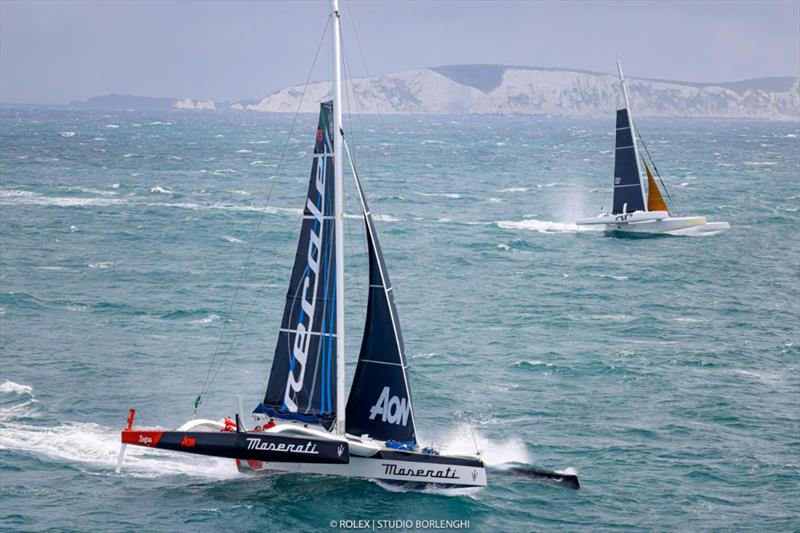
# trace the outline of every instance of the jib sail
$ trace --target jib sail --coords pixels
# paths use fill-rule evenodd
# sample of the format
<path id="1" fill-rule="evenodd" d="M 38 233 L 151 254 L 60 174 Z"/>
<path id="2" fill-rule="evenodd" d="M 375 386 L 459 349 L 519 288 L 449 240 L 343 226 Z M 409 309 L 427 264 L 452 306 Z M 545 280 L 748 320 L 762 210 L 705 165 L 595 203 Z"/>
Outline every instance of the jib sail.
<path id="1" fill-rule="evenodd" d="M 407 368 L 403 342 L 391 285 L 372 217 L 366 202 L 360 182 L 356 175 L 356 182 L 364 214 L 369 252 L 369 293 L 366 320 L 359 357 L 346 408 L 346 432 L 358 436 L 366 434 L 377 440 L 392 440 L 416 443 L 416 433 L 412 403 L 406 372 Z"/>
<path id="2" fill-rule="evenodd" d="M 309 186 L 295 259 L 265 398 L 255 411 L 273 416 L 321 423 L 328 428 L 334 422 L 336 411 L 336 363 L 334 185 L 332 129 L 332 102 L 325 102 L 321 106 Z"/>

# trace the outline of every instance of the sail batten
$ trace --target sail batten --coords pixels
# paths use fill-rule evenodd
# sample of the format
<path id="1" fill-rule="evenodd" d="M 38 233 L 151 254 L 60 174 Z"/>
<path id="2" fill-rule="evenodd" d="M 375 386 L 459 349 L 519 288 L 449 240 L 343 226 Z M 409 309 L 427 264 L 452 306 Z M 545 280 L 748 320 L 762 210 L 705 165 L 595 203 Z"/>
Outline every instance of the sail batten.
<path id="1" fill-rule="evenodd" d="M 336 279 L 335 234 L 335 208 L 331 127 L 332 104 L 326 101 L 321 107 L 308 190 L 301 229 L 266 393 L 263 403 L 256 408 L 258 412 L 280 417 L 321 423 L 330 428 L 337 411 L 335 374 L 337 367 Z"/>

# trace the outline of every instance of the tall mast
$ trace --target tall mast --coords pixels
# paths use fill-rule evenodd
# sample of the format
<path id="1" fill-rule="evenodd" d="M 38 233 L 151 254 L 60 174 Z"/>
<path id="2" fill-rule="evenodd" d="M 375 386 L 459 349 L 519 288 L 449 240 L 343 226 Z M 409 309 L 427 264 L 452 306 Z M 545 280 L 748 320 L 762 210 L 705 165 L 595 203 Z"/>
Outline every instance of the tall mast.
<path id="1" fill-rule="evenodd" d="M 638 148 L 636 137 L 636 129 L 635 129 L 628 95 L 627 88 L 623 74 L 620 60 L 617 58 L 617 63 L 619 75 L 624 97 L 625 107 L 627 111 L 628 119 L 636 163 L 636 170 L 641 186 L 642 200 L 646 211 L 647 208 L 647 203 L 644 191 L 644 184 L 642 178 Z"/>
<path id="2" fill-rule="evenodd" d="M 342 131 L 342 93 L 340 17 L 338 0 L 332 0 L 332 11 L 334 74 L 333 86 L 334 100 L 333 104 L 334 168 L 335 230 L 335 256 L 336 260 L 335 279 L 336 340 L 337 346 L 336 433 L 342 436 L 345 432 L 345 332 L 344 259 L 344 233 L 343 228 L 345 220 L 344 212 L 343 169 Z"/>

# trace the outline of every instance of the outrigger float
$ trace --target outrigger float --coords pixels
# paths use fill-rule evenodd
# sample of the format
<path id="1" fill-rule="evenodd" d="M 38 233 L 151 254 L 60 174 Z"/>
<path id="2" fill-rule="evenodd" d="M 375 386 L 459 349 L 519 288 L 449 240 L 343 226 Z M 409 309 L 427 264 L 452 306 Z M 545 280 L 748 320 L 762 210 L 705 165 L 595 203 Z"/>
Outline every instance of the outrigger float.
<path id="1" fill-rule="evenodd" d="M 622 71 L 621 64 L 618 59 L 617 64 L 625 104 L 624 108 L 617 110 L 616 119 L 616 128 L 615 157 L 612 212 L 576 221 L 576 225 L 605 225 L 607 231 L 629 233 L 652 234 L 687 235 L 717 234 L 730 228 L 728 222 L 709 222 L 704 216 L 672 216 L 647 163 L 642 159 L 647 178 L 647 195 L 645 199 L 645 188 L 639 163 L 640 157 L 637 139 L 637 131 L 634 124 L 625 80 Z M 654 169 L 658 171 L 651 159 Z"/>
<path id="2" fill-rule="evenodd" d="M 479 452 L 462 455 L 447 454 L 419 444 L 408 378 L 406 355 L 391 284 L 374 223 L 342 129 L 342 96 L 339 0 L 332 0 L 333 57 L 334 61 L 333 101 L 321 104 L 311 172 L 300 235 L 265 397 L 252 413 L 257 426 L 247 429 L 244 424 L 240 399 L 234 420 L 191 419 L 175 430 L 133 428 L 135 411 L 131 409 L 127 427 L 122 432 L 117 472 L 121 471 L 127 445 L 140 446 L 233 459 L 242 473 L 283 472 L 365 478 L 412 487 L 484 487 L 487 482 L 486 468 Z M 344 237 L 343 166 L 346 157 L 353 175 L 366 231 L 369 262 L 369 296 L 360 353 L 348 399 L 345 403 Z M 522 467 L 509 473 L 559 482 L 574 489 L 579 487 L 578 476 Z M 196 410 L 203 397 L 202 392 L 195 403 Z"/>

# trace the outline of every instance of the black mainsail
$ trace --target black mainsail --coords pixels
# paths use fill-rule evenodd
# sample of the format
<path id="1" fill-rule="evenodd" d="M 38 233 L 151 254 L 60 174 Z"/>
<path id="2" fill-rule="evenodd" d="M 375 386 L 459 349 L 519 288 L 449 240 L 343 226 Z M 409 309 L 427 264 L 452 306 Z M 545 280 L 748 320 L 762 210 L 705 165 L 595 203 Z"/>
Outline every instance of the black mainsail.
<path id="1" fill-rule="evenodd" d="M 614 168 L 613 207 L 612 213 L 617 214 L 625 212 L 629 213 L 646 210 L 636 151 L 635 142 L 628 109 L 617 109 L 616 122 L 615 163 Z"/>
<path id="2" fill-rule="evenodd" d="M 369 293 L 365 325 L 359 357 L 346 408 L 346 433 L 358 436 L 366 434 L 377 440 L 391 440 L 416 444 L 416 432 L 410 392 L 406 373 L 407 365 L 403 341 L 391 284 L 374 224 L 358 176 L 353 170 L 364 215 L 369 253 Z"/>
<path id="3" fill-rule="evenodd" d="M 255 409 L 256 413 L 323 424 L 329 428 L 336 417 L 336 378 L 337 374 L 335 244 L 334 215 L 335 211 L 332 128 L 333 102 L 324 102 L 321 106 L 311 173 L 301 229 L 283 315 L 264 401 Z"/>

